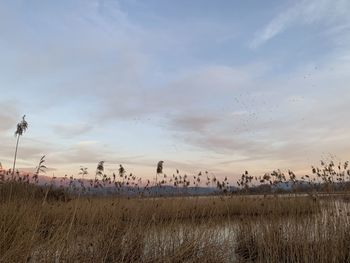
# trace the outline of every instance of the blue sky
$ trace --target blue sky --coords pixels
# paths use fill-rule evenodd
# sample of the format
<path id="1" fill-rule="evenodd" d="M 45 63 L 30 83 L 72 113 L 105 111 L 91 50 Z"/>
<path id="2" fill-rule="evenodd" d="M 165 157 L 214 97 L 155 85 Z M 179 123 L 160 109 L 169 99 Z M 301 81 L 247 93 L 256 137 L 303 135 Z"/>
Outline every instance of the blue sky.
<path id="1" fill-rule="evenodd" d="M 349 157 L 350 125 L 348 119 L 350 92 L 350 2 L 346 0 L 268 1 L 159 1 L 124 0 L 96 1 L 14 1 L 0 2 L 0 141 L 0 162 L 7 167 L 11 165 L 15 141 L 13 134 L 16 124 L 25 113 L 30 125 L 28 132 L 21 138 L 18 167 L 32 168 L 42 154 L 47 155 L 48 166 L 58 175 L 78 173 L 80 166 L 87 166 L 92 174 L 98 161 L 105 160 L 108 169 L 116 168 L 122 162 L 128 170 L 145 177 L 153 177 L 155 164 L 161 159 L 165 161 L 165 171 L 170 174 L 177 168 L 185 172 L 208 170 L 218 175 L 236 176 L 245 170 L 260 173 L 279 168 L 303 171 L 320 160 L 334 155 L 337 160 L 345 160 Z"/>

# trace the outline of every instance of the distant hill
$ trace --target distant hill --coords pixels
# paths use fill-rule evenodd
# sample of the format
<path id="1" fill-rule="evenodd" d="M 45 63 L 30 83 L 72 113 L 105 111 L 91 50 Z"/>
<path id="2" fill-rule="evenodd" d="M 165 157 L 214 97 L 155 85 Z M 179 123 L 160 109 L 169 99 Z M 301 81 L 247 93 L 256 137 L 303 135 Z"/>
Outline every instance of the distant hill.
<path id="1" fill-rule="evenodd" d="M 143 186 L 138 186 L 131 183 L 122 185 L 111 181 L 104 181 L 100 180 L 96 183 L 90 179 L 80 179 L 67 176 L 65 177 L 52 177 L 44 175 L 38 176 L 37 180 L 33 180 L 33 173 L 24 172 L 20 172 L 15 174 L 16 181 L 34 183 L 40 186 L 49 186 L 57 188 L 64 188 L 73 193 L 77 193 L 79 192 L 85 195 L 99 195 L 104 196 L 113 195 L 134 196 L 138 195 L 147 196 L 200 196 L 213 195 L 223 193 L 223 191 L 213 187 L 176 187 L 171 185 L 151 186 L 147 187 Z M 281 182 L 274 184 L 263 184 L 252 186 L 247 189 L 243 189 L 233 186 L 228 187 L 224 192 L 233 193 L 241 193 L 260 194 L 282 192 L 291 192 L 295 190 L 299 192 L 306 192 L 311 189 L 318 190 L 324 189 L 325 184 L 321 183 L 316 183 L 312 184 L 309 182 L 301 180 Z M 9 170 L 2 169 L 0 172 L 0 182 L 3 181 L 11 180 L 12 176 Z M 333 189 L 344 189 L 344 187 L 350 187 L 350 183 L 334 182 L 332 185 Z"/>

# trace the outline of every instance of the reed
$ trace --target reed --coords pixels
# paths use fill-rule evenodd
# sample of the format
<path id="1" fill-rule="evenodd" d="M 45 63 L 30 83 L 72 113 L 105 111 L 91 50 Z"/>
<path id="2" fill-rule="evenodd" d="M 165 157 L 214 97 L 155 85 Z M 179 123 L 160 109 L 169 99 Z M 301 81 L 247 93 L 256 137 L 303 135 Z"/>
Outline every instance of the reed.
<path id="1" fill-rule="evenodd" d="M 346 203 L 337 197 L 313 198 L 309 196 L 229 196 L 148 198 L 69 196 L 66 192 L 67 199 L 53 198 L 57 190 L 23 183 L 11 183 L 15 194 L 10 201 L 6 196 L 10 185 L 6 183 L 0 185 L 1 196 L 5 196 L 0 203 L 0 262 L 50 262 L 54 261 L 65 262 L 286 262 L 349 262 L 348 248 L 350 244 L 349 213 Z"/>

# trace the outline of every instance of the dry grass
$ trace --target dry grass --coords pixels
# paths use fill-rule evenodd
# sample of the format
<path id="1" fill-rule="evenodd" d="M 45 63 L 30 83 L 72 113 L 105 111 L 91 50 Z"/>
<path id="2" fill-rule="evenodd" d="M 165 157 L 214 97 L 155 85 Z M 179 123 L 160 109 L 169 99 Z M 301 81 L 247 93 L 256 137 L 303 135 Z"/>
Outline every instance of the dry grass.
<path id="1" fill-rule="evenodd" d="M 48 188 L 42 190 L 37 187 L 14 183 L 0 185 L 0 262 L 189 262 L 349 262 L 350 233 L 349 216 L 345 203 L 332 199 L 318 199 L 307 197 L 265 197 L 237 196 L 180 198 L 120 198 L 77 197 L 69 200 L 65 194 Z M 55 198 L 62 195 L 66 198 Z"/>
<path id="2" fill-rule="evenodd" d="M 288 218 L 288 220 L 275 219 L 273 220 L 261 219 L 258 223 L 250 220 L 246 220 L 245 224 L 240 224 L 237 231 L 237 252 L 243 262 L 350 262 L 350 235 L 349 214 L 333 214 L 331 213 L 324 216 L 318 216 L 299 218 Z"/>

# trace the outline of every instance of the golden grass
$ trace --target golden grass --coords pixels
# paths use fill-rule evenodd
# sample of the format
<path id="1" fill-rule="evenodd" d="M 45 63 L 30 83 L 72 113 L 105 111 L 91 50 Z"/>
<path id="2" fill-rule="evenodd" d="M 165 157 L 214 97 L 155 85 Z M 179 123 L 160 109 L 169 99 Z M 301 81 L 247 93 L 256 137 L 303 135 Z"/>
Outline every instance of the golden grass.
<path id="1" fill-rule="evenodd" d="M 317 199 L 304 196 L 292 197 L 258 197 L 246 196 L 151 198 L 93 197 L 55 198 L 65 193 L 38 189 L 24 184 L 1 184 L 0 189 L 0 262 L 224 262 L 349 262 L 350 233 L 349 216 L 345 203 L 334 199 Z"/>

